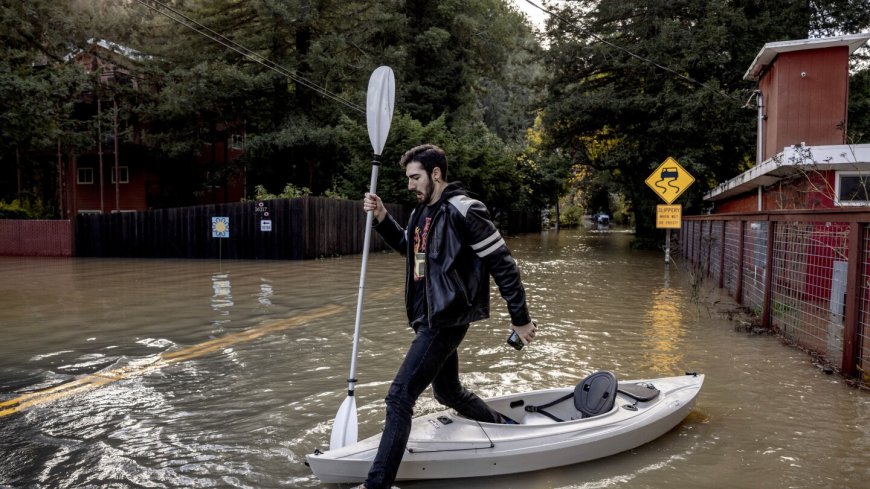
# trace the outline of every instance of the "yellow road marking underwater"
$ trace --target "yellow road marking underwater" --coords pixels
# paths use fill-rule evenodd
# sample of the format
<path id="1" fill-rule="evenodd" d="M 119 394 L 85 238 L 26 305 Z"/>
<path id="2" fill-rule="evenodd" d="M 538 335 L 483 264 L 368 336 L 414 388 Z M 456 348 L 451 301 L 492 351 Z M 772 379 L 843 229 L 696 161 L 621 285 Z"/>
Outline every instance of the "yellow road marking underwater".
<path id="1" fill-rule="evenodd" d="M 31 407 L 51 402 L 95 389 L 113 382 L 136 376 L 140 376 L 173 364 L 201 357 L 229 346 L 251 341 L 265 335 L 290 328 L 343 311 L 348 306 L 338 305 L 328 305 L 307 312 L 299 316 L 267 323 L 244 331 L 233 333 L 176 351 L 162 353 L 151 361 L 127 366 L 112 370 L 88 375 L 60 385 L 25 394 L 13 399 L 0 402 L 0 417 L 7 416 Z"/>

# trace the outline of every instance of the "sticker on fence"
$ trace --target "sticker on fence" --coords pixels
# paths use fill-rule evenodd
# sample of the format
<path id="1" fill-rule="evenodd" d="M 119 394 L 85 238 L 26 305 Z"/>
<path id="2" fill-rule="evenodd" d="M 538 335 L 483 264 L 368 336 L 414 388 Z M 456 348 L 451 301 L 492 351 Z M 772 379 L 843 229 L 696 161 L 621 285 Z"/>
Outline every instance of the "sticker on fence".
<path id="1" fill-rule="evenodd" d="M 229 217 L 211 217 L 212 231 L 212 238 L 229 238 L 230 229 L 229 228 Z"/>

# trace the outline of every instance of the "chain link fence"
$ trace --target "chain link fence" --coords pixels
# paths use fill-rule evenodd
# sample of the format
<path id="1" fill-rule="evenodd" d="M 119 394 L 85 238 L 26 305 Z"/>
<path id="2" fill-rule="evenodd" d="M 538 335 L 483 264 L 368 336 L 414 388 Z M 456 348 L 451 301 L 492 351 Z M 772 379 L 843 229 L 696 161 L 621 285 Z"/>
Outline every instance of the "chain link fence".
<path id="1" fill-rule="evenodd" d="M 870 246 L 870 213 L 845 209 L 818 211 L 782 211 L 736 215 L 684 216 L 680 235 L 680 251 L 694 270 L 715 281 L 742 305 L 757 316 L 761 325 L 774 331 L 790 343 L 810 353 L 822 363 L 865 385 L 870 385 Z"/>

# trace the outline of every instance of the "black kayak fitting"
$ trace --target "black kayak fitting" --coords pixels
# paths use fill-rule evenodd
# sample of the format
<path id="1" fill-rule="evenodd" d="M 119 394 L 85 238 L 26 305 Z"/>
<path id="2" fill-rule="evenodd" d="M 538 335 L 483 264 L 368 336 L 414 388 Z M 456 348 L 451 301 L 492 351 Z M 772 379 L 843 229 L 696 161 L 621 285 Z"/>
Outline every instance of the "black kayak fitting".
<path id="1" fill-rule="evenodd" d="M 558 422 L 565 421 L 544 410 L 566 400 L 573 398 L 575 408 L 582 414 L 582 418 L 588 418 L 608 412 L 613 408 L 615 402 L 618 383 L 615 374 L 609 371 L 600 371 L 591 374 L 581 381 L 575 388 L 574 392 L 544 405 L 536 406 L 525 406 L 525 412 L 538 412 Z"/>

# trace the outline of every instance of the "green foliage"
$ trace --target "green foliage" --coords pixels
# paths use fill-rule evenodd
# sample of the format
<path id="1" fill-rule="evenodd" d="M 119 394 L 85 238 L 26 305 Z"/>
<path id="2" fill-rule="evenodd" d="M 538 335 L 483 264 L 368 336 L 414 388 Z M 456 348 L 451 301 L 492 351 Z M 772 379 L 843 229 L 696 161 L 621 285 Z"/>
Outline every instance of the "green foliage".
<path id="1" fill-rule="evenodd" d="M 10 204 L 0 199 L 0 219 L 32 219 L 33 217 L 26 209 L 22 208 L 18 200 L 13 200 Z"/>
<path id="2" fill-rule="evenodd" d="M 560 197 L 578 190 L 575 207 L 606 207 L 617 194 L 637 219 L 639 232 L 650 231 L 656 199 L 642 181 L 666 156 L 675 156 L 699 180 L 683 198 L 687 212 L 701 207 L 703 191 L 750 165 L 754 141 L 754 111 L 739 109 L 753 86 L 740 78 L 764 42 L 866 30 L 870 13 L 865 0 L 785 1 L 582 1 L 558 3 L 562 17 L 583 26 L 583 31 L 563 21 L 549 23 L 549 48 L 543 51 L 521 16 L 503 0 L 311 0 L 189 0 L 171 3 L 174 9 L 267 59 L 273 70 L 134 1 L 31 0 L 6 4 L 0 11 L 0 134 L 0 198 L 10 199 L 33 191 L 45 201 L 57 199 L 57 151 L 65 160 L 91 150 L 99 127 L 108 128 L 116 115 L 130 137 L 134 128 L 145 128 L 141 141 L 155 167 L 172 169 L 174 191 L 192 193 L 204 183 L 244 171 L 250 189 L 287 181 L 291 191 L 358 199 L 368 188 L 372 156 L 362 112 L 368 75 L 379 65 L 391 65 L 397 77 L 396 114 L 380 168 L 379 193 L 386 201 L 414 203 L 397 159 L 410 147 L 431 141 L 448 151 L 451 180 L 460 180 L 496 213 L 555 205 Z M 143 53 L 128 67 L 142 88 L 102 83 L 65 59 L 93 38 L 118 42 Z M 850 93 L 849 142 L 866 141 L 870 130 L 866 117 L 870 88 L 866 69 L 853 74 Z M 246 153 L 232 166 L 217 169 L 196 161 L 202 150 L 244 131 Z M 665 72 L 591 36 L 589 32 L 673 69 L 677 74 Z M 98 121 L 93 95 L 119 102 L 116 114 L 105 103 Z M 185 204 L 190 197 L 176 196 L 164 202 Z"/>
<path id="3" fill-rule="evenodd" d="M 540 49 L 523 17 L 501 0 L 338 1 L 198 0 L 171 3 L 172 8 L 210 30 L 222 34 L 269 62 L 259 63 L 160 14 L 164 7 L 120 0 L 62 2 L 37 0 L 10 4 L 0 11 L 0 26 L 5 35 L 0 58 L 0 100 L 6 101 L 0 114 L 0 159 L 7 170 L 0 172 L 0 196 L 14 196 L 36 185 L 45 197 L 56 196 L 57 166 L 46 157 L 33 161 L 31 154 L 55 155 L 59 146 L 64 160 L 90 150 L 101 126 L 104 138 L 116 115 L 121 122 L 123 140 L 136 135 L 156 168 L 173 168 L 173 192 L 190 192 L 190 197 L 162 195 L 161 202 L 185 203 L 203 186 L 244 171 L 248 185 L 265 187 L 274 182 L 289 182 L 293 189 L 310 189 L 311 194 L 358 197 L 367 187 L 371 153 L 361 111 L 369 75 L 377 65 L 391 65 L 397 77 L 396 118 L 384 156 L 381 192 L 388 201 L 412 203 L 402 172 L 394 163 L 408 147 L 430 141 L 447 149 L 455 177 L 466 179 L 478 196 L 492 198 L 496 209 L 535 204 L 528 194 L 536 190 L 516 169 L 517 145 L 535 113 L 536 82 L 541 76 Z M 116 41 L 140 53 L 124 65 L 140 85 L 134 90 L 85 75 L 78 65 L 66 62 L 68 54 L 90 46 L 85 39 Z M 244 131 L 246 154 L 227 167 L 201 164 L 202 150 Z M 104 100 L 101 120 L 97 116 L 93 94 Z M 20 169 L 27 177 L 22 189 L 11 168 Z M 512 188 L 523 190 L 509 200 Z M 119 103 L 116 114 L 108 100 Z"/>
<path id="4" fill-rule="evenodd" d="M 407 181 L 402 168 L 397 164 L 403 153 L 412 147 L 426 143 L 436 144 L 446 149 L 452 145 L 453 136 L 447 128 L 443 117 L 424 125 L 403 112 L 394 115 L 386 145 L 380 159 L 377 193 L 386 202 L 402 203 L 412 205 L 417 201 L 407 189 Z M 335 187 L 337 191 L 354 199 L 360 199 L 369 189 L 372 161 L 372 150 L 365 126 L 355 119 L 344 117 L 340 123 L 340 138 L 343 149 L 348 158 L 341 172 L 336 176 Z M 448 177 L 453 178 L 453 157 L 448 153 Z"/>
<path id="5" fill-rule="evenodd" d="M 48 208 L 41 199 L 35 198 L 33 199 L 25 199 L 21 200 L 17 199 L 7 202 L 0 199 L 0 219 L 46 219 L 52 217 L 54 213 L 52 209 Z"/>
<path id="6" fill-rule="evenodd" d="M 582 218 L 584 214 L 584 208 L 573 204 L 569 204 L 560 210 L 559 221 L 560 226 L 565 227 L 577 227 L 582 225 Z"/>
<path id="7" fill-rule="evenodd" d="M 260 185 L 256 185 L 254 189 L 254 201 L 260 201 L 280 199 L 287 199 L 304 197 L 310 195 L 311 191 L 306 187 L 299 188 L 291 183 L 289 183 L 284 186 L 282 193 L 276 195 L 268 192 L 264 186 Z"/>
<path id="8" fill-rule="evenodd" d="M 629 204 L 623 195 L 617 193 L 611 200 L 612 221 L 619 224 L 624 225 L 631 226 L 632 213 Z"/>
<path id="9" fill-rule="evenodd" d="M 870 68 L 867 68 L 854 74 L 850 77 L 848 111 L 848 129 L 847 142 L 851 144 L 863 144 L 870 143 Z"/>
<path id="10" fill-rule="evenodd" d="M 178 6 L 189 16 L 249 48 L 294 74 L 290 79 L 160 17 L 152 17 L 148 30 L 135 37 L 146 51 L 154 55 L 147 70 L 161 79 L 160 96 L 147 104 L 145 115 L 151 129 L 145 142 L 174 158 L 192 158 L 202 143 L 209 143 L 215 138 L 211 127 L 243 120 L 246 134 L 246 154 L 239 161 L 252 185 L 285 180 L 311 189 L 314 194 L 348 195 L 355 198 L 368 188 L 371 152 L 361 113 L 313 89 L 300 76 L 359 106 L 364 105 L 367 76 L 380 64 L 392 66 L 397 78 L 396 115 L 384 156 L 379 192 L 386 201 L 413 203 L 413 198 L 405 189 L 404 174 L 394 163 L 405 150 L 428 141 L 451 149 L 457 144 L 479 145 L 477 140 L 460 140 L 453 136 L 485 122 L 498 139 L 485 139 L 486 152 L 497 146 L 500 153 L 513 151 L 503 140 L 514 140 L 531 121 L 535 77 L 540 77 L 541 65 L 533 58 L 539 48 L 522 17 L 500 0 L 482 0 L 477 2 L 417 0 L 397 4 L 387 1 L 340 1 L 290 2 L 215 0 L 197 0 Z M 509 166 L 503 156 L 491 176 L 485 170 L 475 173 L 475 182 L 491 182 Z M 464 160 L 448 152 L 459 176 Z M 490 183 L 481 193 L 494 193 L 494 184 Z"/>
<path id="11" fill-rule="evenodd" d="M 643 181 L 658 164 L 673 155 L 698 181 L 682 200 L 686 210 L 702 208 L 703 185 L 733 177 L 754 151 L 755 112 L 741 108 L 755 86 L 741 77 L 764 42 L 806 38 L 809 30 L 824 34 L 829 29 L 866 27 L 870 22 L 870 9 L 858 13 L 857 1 L 835 0 L 824 2 L 765 2 L 720 0 L 697 2 L 662 0 L 643 1 L 617 0 L 603 2 L 589 0 L 566 3 L 560 9 L 560 16 L 572 22 L 550 22 L 548 33 L 551 44 L 545 58 L 550 76 L 544 122 L 553 144 L 585 167 L 583 172 L 590 199 L 616 193 L 623 195 L 634 212 L 639 236 L 653 235 L 656 198 Z M 671 69 L 666 72 L 651 61 Z"/>
<path id="12" fill-rule="evenodd" d="M 327 189 L 324 193 L 324 197 L 332 199 L 347 200 L 352 200 L 349 196 L 331 188 L 332 189 Z"/>
<path id="13" fill-rule="evenodd" d="M 49 0 L 34 0 L 26 2 L 5 2 L 0 11 L 0 111 L 0 198 L 18 198 L 30 192 L 42 199 L 51 199 L 57 196 L 55 166 L 49 165 L 47 161 L 60 145 L 62 151 L 75 151 L 88 144 L 87 129 L 81 126 L 75 116 L 77 96 L 87 85 L 87 78 L 79 67 L 63 64 L 63 57 L 74 48 L 81 35 L 75 12 L 68 3 Z"/>

